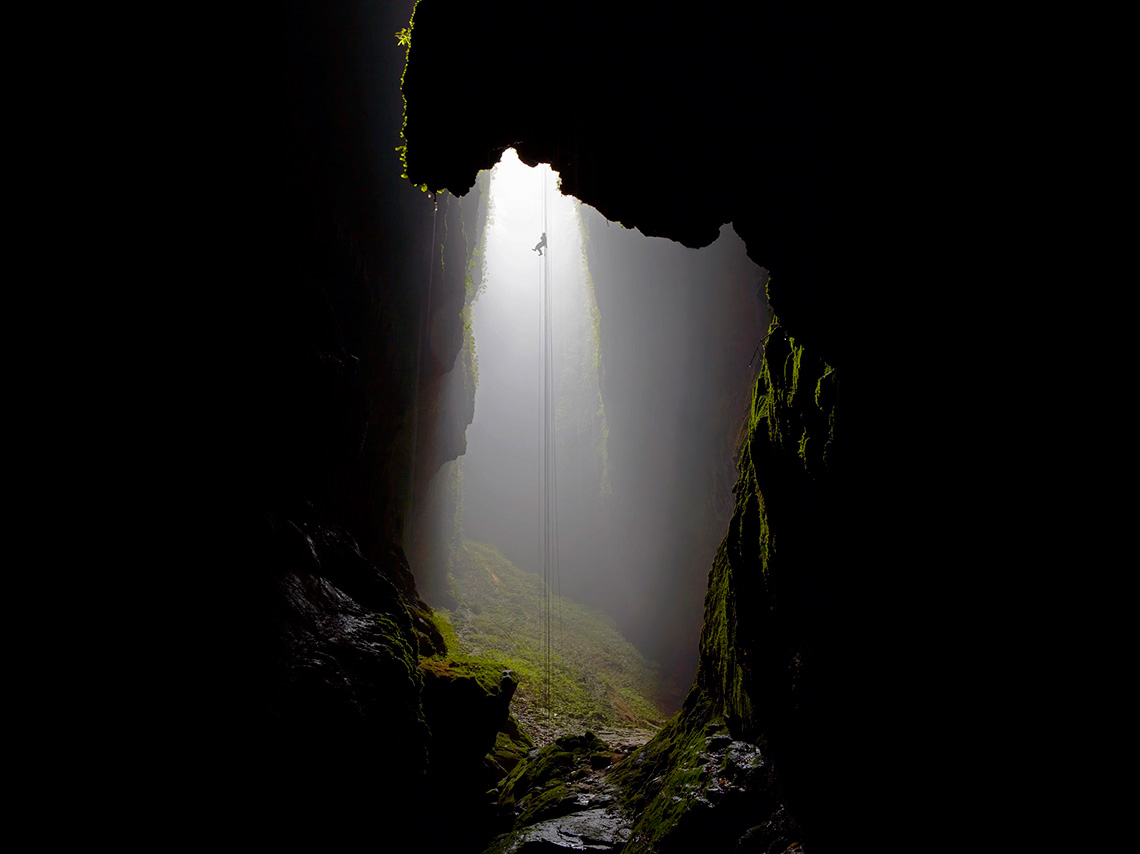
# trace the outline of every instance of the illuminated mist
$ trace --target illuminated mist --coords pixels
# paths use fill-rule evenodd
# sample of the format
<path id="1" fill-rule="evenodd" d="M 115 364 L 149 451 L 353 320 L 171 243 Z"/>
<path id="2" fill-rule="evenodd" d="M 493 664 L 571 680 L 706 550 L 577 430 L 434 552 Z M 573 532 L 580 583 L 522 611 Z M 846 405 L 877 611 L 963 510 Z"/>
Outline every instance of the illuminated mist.
<path id="1" fill-rule="evenodd" d="M 540 571 L 540 355 L 539 256 L 533 249 L 543 231 L 544 184 L 552 288 L 559 584 L 562 595 L 604 611 L 646 657 L 661 665 L 661 696 L 666 708 L 677 708 L 695 673 L 706 577 L 731 514 L 735 451 L 755 369 L 748 365 L 768 321 L 764 292 L 765 273 L 746 257 L 744 245 L 727 226 L 713 245 L 697 251 L 609 223 L 594 210 L 557 191 L 558 176 L 547 167 L 528 168 L 508 149 L 492 172 L 480 291 L 472 309 L 478 380 L 473 420 L 467 430 L 467 451 L 454 465 L 462 471 L 460 526 L 465 537 L 494 545 L 521 569 Z"/>

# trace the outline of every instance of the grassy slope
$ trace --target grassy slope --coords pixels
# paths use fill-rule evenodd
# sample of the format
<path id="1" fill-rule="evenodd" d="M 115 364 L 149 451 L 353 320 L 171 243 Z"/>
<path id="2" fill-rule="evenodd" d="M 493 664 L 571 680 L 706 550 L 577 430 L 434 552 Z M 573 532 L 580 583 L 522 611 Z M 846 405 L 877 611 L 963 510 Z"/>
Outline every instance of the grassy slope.
<path id="1" fill-rule="evenodd" d="M 454 612 L 437 608 L 437 618 L 453 660 L 484 660 L 515 672 L 520 681 L 512 710 L 537 710 L 542 704 L 544 685 L 543 653 L 541 641 L 541 576 L 518 569 L 493 546 L 464 539 L 453 555 L 452 578 L 458 605 Z M 552 711 L 568 723 L 575 720 L 585 727 L 656 724 L 663 717 L 654 699 L 658 676 L 653 666 L 614 628 L 609 618 L 580 604 L 556 597 L 553 603 L 551 697 Z"/>

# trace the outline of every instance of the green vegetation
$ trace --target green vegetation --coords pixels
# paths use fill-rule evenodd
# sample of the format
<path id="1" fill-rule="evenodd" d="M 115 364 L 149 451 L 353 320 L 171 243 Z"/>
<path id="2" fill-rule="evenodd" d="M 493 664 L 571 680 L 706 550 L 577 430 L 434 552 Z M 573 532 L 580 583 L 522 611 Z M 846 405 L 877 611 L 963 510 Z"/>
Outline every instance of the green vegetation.
<path id="1" fill-rule="evenodd" d="M 463 361 L 465 388 L 473 407 L 474 395 L 478 385 L 478 359 L 473 328 L 473 305 L 486 289 L 486 255 L 487 229 L 493 217 L 493 202 L 490 196 L 490 170 L 482 170 L 477 177 L 475 189 L 479 194 L 480 215 L 476 218 L 481 224 L 480 233 L 473 248 L 463 220 L 463 236 L 468 258 L 464 282 L 464 305 L 461 311 L 464 332 Z M 476 269 L 480 273 L 476 279 Z"/>
<path id="2" fill-rule="evenodd" d="M 410 53 L 415 14 L 415 8 L 420 0 L 416 0 L 408 26 L 398 31 L 394 34 L 399 45 L 405 47 L 405 66 L 400 78 L 401 88 L 401 97 L 404 103 L 403 119 L 400 134 L 402 143 L 394 149 L 399 155 L 401 166 L 401 177 L 407 180 L 407 143 L 405 133 L 407 122 L 407 108 L 406 99 L 403 95 L 404 80 L 407 69 L 407 63 Z M 420 184 L 419 189 L 427 194 L 430 190 L 426 184 Z"/>
<path id="3" fill-rule="evenodd" d="M 710 573 L 701 641 L 701 684 L 723 704 L 723 713 L 736 734 L 751 738 L 761 731 L 757 696 L 763 692 L 768 709 L 786 700 L 799 678 L 805 656 L 801 628 L 803 622 L 793 609 L 794 597 L 779 594 L 820 557 L 815 553 L 820 537 L 811 524 L 822 522 L 817 494 L 829 475 L 835 441 L 838 376 L 834 369 L 808 352 L 782 329 L 773 316 L 752 399 L 745 440 L 740 449 L 735 511 Z M 767 618 L 744 623 L 738 619 L 742 600 Z"/>
<path id="4" fill-rule="evenodd" d="M 755 455 L 764 462 L 793 447 L 805 473 L 814 478 L 822 477 L 829 465 L 828 455 L 835 438 L 838 377 L 834 368 L 809 354 L 779 327 L 779 321 L 773 316 L 759 376 L 754 390 L 748 428 L 751 438 L 741 459 Z M 748 474 L 743 467 L 740 475 L 744 477 Z M 751 465 L 754 477 L 756 465 Z"/>
<path id="5" fill-rule="evenodd" d="M 490 696 L 497 695 L 502 677 L 502 668 L 487 660 L 461 656 L 451 657 L 436 656 L 421 659 L 419 665 L 421 670 L 429 671 L 438 676 L 450 678 L 470 677 Z M 437 620 L 435 625 L 440 626 L 443 621 Z"/>
<path id="6" fill-rule="evenodd" d="M 506 668 L 513 671 L 520 682 L 514 703 L 537 711 L 543 703 L 545 677 L 541 627 L 542 603 L 541 577 L 516 567 L 492 546 L 464 539 L 452 556 L 452 589 L 458 603 L 456 611 L 438 610 L 434 619 L 449 648 L 452 666 L 488 666 L 496 675 Z M 657 681 L 656 671 L 614 627 L 610 618 L 570 600 L 554 597 L 552 622 L 551 711 L 561 719 L 581 722 L 583 728 L 602 725 L 616 726 L 658 722 L 662 716 L 654 698 Z"/>
<path id="7" fill-rule="evenodd" d="M 518 811 L 515 827 L 521 827 L 565 812 L 564 803 L 571 795 L 567 782 L 576 774 L 583 774 L 585 769 L 605 767 L 618 757 L 607 744 L 590 731 L 583 734 L 561 737 L 518 765 L 499 785 L 498 806 Z"/>
<path id="8" fill-rule="evenodd" d="M 835 460 L 838 372 L 799 345 L 773 318 L 740 448 L 733 517 L 710 572 L 700 646 L 701 661 L 697 682 L 679 713 L 635 757 L 616 768 L 612 778 L 621 785 L 626 808 L 638 818 L 625 854 L 688 849 L 684 841 L 700 831 L 709 773 L 705 740 L 728 732 L 736 739 L 762 742 L 773 719 L 792 720 L 800 686 L 812 657 L 808 621 L 799 609 L 795 580 L 829 559 L 827 503 L 821 492 L 826 489 Z M 775 801 L 756 789 L 740 815 L 723 814 L 719 820 L 736 835 L 758 822 Z"/>
<path id="9" fill-rule="evenodd" d="M 707 777 L 705 749 L 707 736 L 725 732 L 723 721 L 716 717 L 713 703 L 705 693 L 695 689 L 690 694 L 681 713 L 673 717 L 652 740 L 637 753 L 635 760 L 623 762 L 615 768 L 611 779 L 622 788 L 623 802 L 629 813 L 637 817 L 628 851 L 653 850 L 655 841 L 671 833 L 685 813 L 695 805 L 693 796 Z"/>

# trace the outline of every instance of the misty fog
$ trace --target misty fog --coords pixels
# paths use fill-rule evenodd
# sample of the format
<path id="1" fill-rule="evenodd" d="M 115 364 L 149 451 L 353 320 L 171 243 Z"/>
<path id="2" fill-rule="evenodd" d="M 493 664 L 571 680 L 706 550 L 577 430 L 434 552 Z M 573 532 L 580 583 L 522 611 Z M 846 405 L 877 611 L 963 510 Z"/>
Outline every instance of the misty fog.
<path id="1" fill-rule="evenodd" d="M 540 493 L 541 381 L 539 275 L 543 261 L 533 249 L 543 231 L 543 183 L 551 291 L 558 570 L 561 594 L 606 612 L 643 654 L 661 665 L 665 703 L 677 707 L 695 672 L 707 574 L 731 514 L 736 448 L 757 366 L 749 364 L 768 322 L 762 270 L 747 258 L 744 245 L 728 225 L 714 244 L 698 251 L 613 224 L 557 189 L 557 175 L 546 166 L 530 169 L 508 149 L 491 174 L 480 291 L 471 311 L 479 379 L 461 467 L 463 536 L 495 545 L 516 565 L 537 574 L 541 563 Z"/>

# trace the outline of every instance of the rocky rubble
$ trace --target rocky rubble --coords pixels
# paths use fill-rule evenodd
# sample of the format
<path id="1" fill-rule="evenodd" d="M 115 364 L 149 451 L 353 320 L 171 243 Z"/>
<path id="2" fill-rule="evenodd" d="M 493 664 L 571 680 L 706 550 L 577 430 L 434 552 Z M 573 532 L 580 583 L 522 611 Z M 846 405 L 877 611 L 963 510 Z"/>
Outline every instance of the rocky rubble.
<path id="1" fill-rule="evenodd" d="M 499 785 L 497 803 L 504 822 L 511 830 L 497 838 L 485 854 L 514 854 L 520 852 L 567 851 L 620 851 L 629 835 L 631 824 L 620 804 L 618 790 L 607 778 L 607 769 L 626 755 L 590 732 L 579 735 L 562 736 L 546 747 L 536 749 Z"/>

